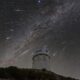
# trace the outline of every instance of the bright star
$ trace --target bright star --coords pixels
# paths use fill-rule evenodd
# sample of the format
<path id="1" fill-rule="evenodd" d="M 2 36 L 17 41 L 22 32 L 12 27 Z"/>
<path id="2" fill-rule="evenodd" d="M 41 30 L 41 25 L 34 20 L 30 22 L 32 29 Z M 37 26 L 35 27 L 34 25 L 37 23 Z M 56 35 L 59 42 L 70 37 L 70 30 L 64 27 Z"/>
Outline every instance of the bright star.
<path id="1" fill-rule="evenodd" d="M 38 0 L 38 3 L 42 3 L 40 2 L 42 1 Z"/>

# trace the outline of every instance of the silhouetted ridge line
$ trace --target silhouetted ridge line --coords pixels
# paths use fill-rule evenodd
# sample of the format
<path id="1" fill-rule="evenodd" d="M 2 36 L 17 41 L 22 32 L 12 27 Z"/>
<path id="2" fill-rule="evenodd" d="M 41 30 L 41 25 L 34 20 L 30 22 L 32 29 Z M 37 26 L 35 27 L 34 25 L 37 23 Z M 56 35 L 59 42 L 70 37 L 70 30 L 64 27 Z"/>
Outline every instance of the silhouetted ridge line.
<path id="1" fill-rule="evenodd" d="M 79 80 L 77 79 L 72 78 L 68 77 L 65 77 L 54 73 L 50 71 L 48 71 L 45 69 L 39 70 L 41 69 L 23 69 L 25 68 L 20 69 L 16 67 L 10 66 L 12 67 L 4 68 L 0 68 L 0 80 Z"/>

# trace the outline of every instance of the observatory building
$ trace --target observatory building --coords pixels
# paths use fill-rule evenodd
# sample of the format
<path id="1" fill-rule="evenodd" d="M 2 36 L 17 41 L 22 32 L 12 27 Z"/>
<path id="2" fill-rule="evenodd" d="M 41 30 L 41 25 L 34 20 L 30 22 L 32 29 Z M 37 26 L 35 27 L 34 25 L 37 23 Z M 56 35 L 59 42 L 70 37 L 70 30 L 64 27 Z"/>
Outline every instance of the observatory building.
<path id="1" fill-rule="evenodd" d="M 43 69 L 50 70 L 50 58 L 49 53 L 47 48 L 43 48 L 43 49 L 36 50 L 34 54 L 32 59 L 33 61 L 32 68 L 35 69 Z"/>

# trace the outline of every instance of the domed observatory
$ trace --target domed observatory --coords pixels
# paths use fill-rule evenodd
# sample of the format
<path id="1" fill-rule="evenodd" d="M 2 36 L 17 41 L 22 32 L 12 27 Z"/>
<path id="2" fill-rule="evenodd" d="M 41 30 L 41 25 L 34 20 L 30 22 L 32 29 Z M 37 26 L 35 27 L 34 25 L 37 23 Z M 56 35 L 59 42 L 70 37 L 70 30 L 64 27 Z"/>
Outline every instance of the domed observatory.
<path id="1" fill-rule="evenodd" d="M 50 70 L 50 58 L 48 50 L 45 46 L 44 48 L 37 50 L 35 52 L 32 59 L 33 61 L 32 68 L 35 69 L 43 69 Z"/>

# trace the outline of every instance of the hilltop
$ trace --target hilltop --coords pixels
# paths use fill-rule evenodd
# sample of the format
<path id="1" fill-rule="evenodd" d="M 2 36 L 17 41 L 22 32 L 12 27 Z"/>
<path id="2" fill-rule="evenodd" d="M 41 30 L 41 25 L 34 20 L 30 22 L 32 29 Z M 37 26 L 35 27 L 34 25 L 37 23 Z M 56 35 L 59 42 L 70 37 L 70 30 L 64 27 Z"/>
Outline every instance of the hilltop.
<path id="1" fill-rule="evenodd" d="M 41 70 L 37 69 L 23 69 L 25 68 L 21 69 L 20 69 L 16 67 L 10 66 L 12 67 L 4 68 L 0 68 L 0 80 L 78 80 L 73 78 L 67 77 L 65 77 L 57 74 L 50 71 L 48 71 L 44 69 Z"/>

